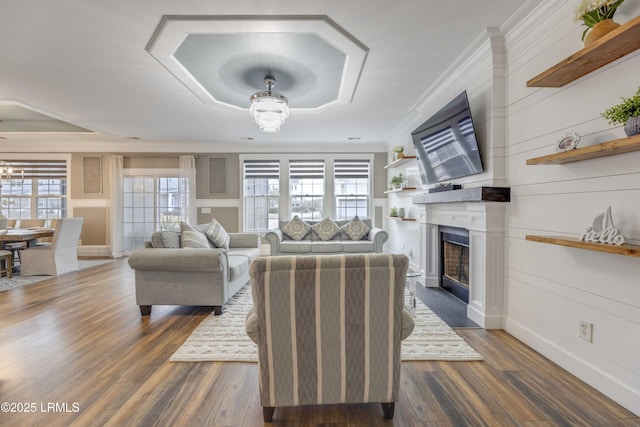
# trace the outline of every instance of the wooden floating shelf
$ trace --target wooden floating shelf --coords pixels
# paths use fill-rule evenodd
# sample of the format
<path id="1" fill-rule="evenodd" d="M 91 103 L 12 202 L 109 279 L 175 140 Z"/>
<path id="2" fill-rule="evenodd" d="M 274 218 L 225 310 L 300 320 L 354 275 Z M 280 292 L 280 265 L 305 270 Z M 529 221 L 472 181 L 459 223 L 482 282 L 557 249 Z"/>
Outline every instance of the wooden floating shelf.
<path id="1" fill-rule="evenodd" d="M 580 148 L 569 151 L 560 152 L 526 160 L 526 165 L 552 164 L 562 164 L 603 157 L 636 151 L 640 151 L 640 135 L 635 135 L 631 137 L 619 139 Z"/>
<path id="2" fill-rule="evenodd" d="M 586 242 L 573 238 L 550 236 L 526 235 L 526 240 L 549 244 L 558 245 L 575 248 L 603 252 L 620 255 L 640 258 L 640 246 L 627 244 L 618 246 L 609 244 Z"/>
<path id="3" fill-rule="evenodd" d="M 527 82 L 527 87 L 561 87 L 595 70 L 620 58 L 640 48 L 640 16 L 632 19 L 618 28 L 599 39 L 591 45 L 580 50 Z"/>
<path id="4" fill-rule="evenodd" d="M 418 219 L 414 218 L 405 217 L 403 218 L 397 217 L 393 217 L 389 216 L 386 218 L 399 221 L 415 221 Z"/>
<path id="5" fill-rule="evenodd" d="M 385 169 L 393 167 L 396 167 L 409 161 L 409 160 L 416 159 L 416 156 L 406 156 L 402 158 L 400 158 L 384 166 Z"/>
<path id="6" fill-rule="evenodd" d="M 418 188 L 414 187 L 407 187 L 403 188 L 391 190 L 388 190 L 383 193 L 387 194 L 392 193 L 397 193 L 409 191 L 414 191 Z"/>

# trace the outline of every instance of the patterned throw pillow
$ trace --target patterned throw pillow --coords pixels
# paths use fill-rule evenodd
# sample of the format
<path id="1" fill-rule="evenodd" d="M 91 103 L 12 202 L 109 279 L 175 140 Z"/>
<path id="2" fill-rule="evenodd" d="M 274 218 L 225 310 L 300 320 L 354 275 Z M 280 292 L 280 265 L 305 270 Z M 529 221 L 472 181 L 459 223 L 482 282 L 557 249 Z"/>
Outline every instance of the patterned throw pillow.
<path id="1" fill-rule="evenodd" d="M 229 251 L 230 236 L 222 226 L 213 218 L 205 233 L 207 237 L 216 247 L 225 249 Z"/>
<path id="2" fill-rule="evenodd" d="M 292 239 L 298 241 L 302 240 L 311 230 L 311 226 L 303 221 L 296 215 L 293 219 L 282 228 L 282 232 Z"/>
<path id="3" fill-rule="evenodd" d="M 317 234 L 320 239 L 324 241 L 330 241 L 334 236 L 340 232 L 340 227 L 333 221 L 327 217 L 321 221 L 316 224 L 312 226 L 313 231 Z"/>
<path id="4" fill-rule="evenodd" d="M 209 243 L 205 235 L 197 231 L 186 230 L 181 233 L 182 235 L 182 248 L 209 248 Z"/>
<path id="5" fill-rule="evenodd" d="M 341 228 L 348 235 L 351 240 L 361 240 L 369 233 L 370 229 L 362 220 L 361 221 L 357 215 Z"/>

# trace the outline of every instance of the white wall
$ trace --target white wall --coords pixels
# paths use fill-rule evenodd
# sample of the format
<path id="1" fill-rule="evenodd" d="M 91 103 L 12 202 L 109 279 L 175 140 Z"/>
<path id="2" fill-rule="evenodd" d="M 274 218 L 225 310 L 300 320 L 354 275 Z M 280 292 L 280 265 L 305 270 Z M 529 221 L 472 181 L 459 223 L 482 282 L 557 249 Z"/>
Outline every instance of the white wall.
<path id="1" fill-rule="evenodd" d="M 580 147 L 624 137 L 623 129 L 610 126 L 600 113 L 636 91 L 640 83 L 640 49 L 561 88 L 527 88 L 526 81 L 582 48 L 581 35 L 584 28 L 572 20 L 578 0 L 532 0 L 502 28 L 505 51 L 501 65 L 500 48 L 487 49 L 487 43 L 480 40 L 464 55 L 471 59 L 458 61 L 420 102 L 405 129 L 389 142 L 388 148 L 398 144 L 411 145 L 408 135 L 413 128 L 462 90 L 468 90 L 474 121 L 479 129 L 487 173 L 456 182 L 468 187 L 483 185 L 500 185 L 503 167 L 512 200 L 507 206 L 505 249 L 505 330 L 640 416 L 640 261 L 635 258 L 525 241 L 526 234 L 555 234 L 577 238 L 596 216 L 611 205 L 615 225 L 633 244 L 640 244 L 640 152 L 562 165 L 526 166 L 526 159 L 553 153 L 556 140 L 568 132 L 580 132 Z M 420 230 L 418 225 L 386 221 L 391 237 L 387 250 L 413 254 L 417 264 L 427 257 L 420 250 Z M 622 23 L 640 14 L 639 2 L 626 2 L 616 13 L 615 20 Z M 581 320 L 593 323 L 593 342 L 588 342 L 577 337 Z M 411 206 L 410 198 L 389 194 L 388 206 Z"/>
<path id="2" fill-rule="evenodd" d="M 468 187 L 487 186 L 505 186 L 506 182 L 504 164 L 505 147 L 504 100 L 504 70 L 505 64 L 504 39 L 497 29 L 488 29 L 482 33 L 444 74 L 442 78 L 435 82 L 416 103 L 408 120 L 390 141 L 389 150 L 389 162 L 391 162 L 391 146 L 404 145 L 406 155 L 414 155 L 411 132 L 460 93 L 466 90 L 470 106 L 485 171 L 480 174 L 456 180 L 455 183 Z M 403 222 L 387 219 L 384 226 L 389 232 L 390 238 L 385 247 L 386 251 L 406 254 L 410 259 L 412 269 L 424 270 L 425 255 L 420 252 L 421 243 L 426 233 L 425 227 L 416 222 Z M 388 207 L 404 207 L 408 217 L 415 217 L 419 215 L 417 205 L 412 204 L 412 198 L 428 190 L 421 183 L 417 164 L 415 160 L 396 168 L 387 169 L 388 181 L 394 175 L 400 173 L 409 178 L 408 186 L 415 186 L 419 190 L 415 192 L 389 193 L 388 198 Z"/>
<path id="3" fill-rule="evenodd" d="M 541 6 L 506 35 L 507 59 L 507 174 L 512 199 L 507 208 L 506 269 L 506 330 L 543 354 L 640 415 L 640 271 L 640 259 L 524 241 L 526 234 L 554 234 L 576 237 L 592 222 L 594 217 L 611 205 L 615 226 L 635 244 L 640 243 L 640 152 L 562 165 L 525 166 L 526 159 L 555 152 L 552 144 L 567 132 L 578 132 L 582 135 L 580 147 L 626 136 L 621 128 L 612 128 L 599 114 L 618 102 L 620 97 L 633 95 L 640 84 L 640 50 L 561 88 L 526 88 L 526 81 L 582 48 L 582 27 L 572 21 L 578 1 L 543 1 Z M 638 2 L 627 2 L 616 13 L 615 20 L 622 23 L 640 13 Z M 593 342 L 589 343 L 578 337 L 580 319 L 593 323 Z"/>

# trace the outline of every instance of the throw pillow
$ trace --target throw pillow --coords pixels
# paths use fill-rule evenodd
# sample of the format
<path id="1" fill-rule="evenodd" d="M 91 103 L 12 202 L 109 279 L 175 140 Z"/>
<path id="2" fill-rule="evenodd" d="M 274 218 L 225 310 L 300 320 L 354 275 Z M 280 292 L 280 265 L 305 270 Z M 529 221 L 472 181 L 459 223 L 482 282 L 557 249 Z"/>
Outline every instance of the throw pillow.
<path id="1" fill-rule="evenodd" d="M 153 234 L 155 235 L 156 233 L 160 235 L 160 246 L 153 246 L 157 248 L 165 248 L 180 248 L 180 236 L 174 231 L 159 231 Z M 153 242 L 153 235 L 152 237 L 152 244 Z"/>
<path id="2" fill-rule="evenodd" d="M 209 248 L 209 243 L 207 237 L 203 234 L 197 231 L 186 230 L 182 232 L 182 248 Z"/>
<path id="3" fill-rule="evenodd" d="M 351 240 L 361 240 L 369 233 L 370 229 L 357 215 L 341 228 L 348 235 Z"/>
<path id="4" fill-rule="evenodd" d="M 310 232 L 311 226 L 303 221 L 296 215 L 289 223 L 282 228 L 282 232 L 294 240 L 300 241 Z"/>
<path id="5" fill-rule="evenodd" d="M 230 236 L 222 226 L 213 218 L 205 233 L 207 237 L 216 247 L 225 249 L 229 251 Z"/>
<path id="6" fill-rule="evenodd" d="M 333 221 L 327 217 L 321 221 L 316 224 L 312 226 L 313 231 L 317 234 L 320 239 L 324 241 L 330 241 L 334 236 L 340 232 L 340 227 Z"/>

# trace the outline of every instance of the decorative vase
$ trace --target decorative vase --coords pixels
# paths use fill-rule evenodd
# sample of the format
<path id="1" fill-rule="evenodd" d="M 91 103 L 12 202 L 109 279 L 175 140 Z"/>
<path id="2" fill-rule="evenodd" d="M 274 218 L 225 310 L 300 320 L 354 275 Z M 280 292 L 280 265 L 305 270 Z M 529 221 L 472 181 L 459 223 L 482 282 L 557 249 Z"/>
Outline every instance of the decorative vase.
<path id="1" fill-rule="evenodd" d="M 587 34 L 584 40 L 584 45 L 586 47 L 594 43 L 594 42 L 620 26 L 620 24 L 616 22 L 611 19 L 606 19 L 596 23 L 592 28 Z"/>
<path id="2" fill-rule="evenodd" d="M 400 218 L 404 218 L 405 216 L 405 209 L 403 208 L 399 208 L 398 211 L 398 217 Z"/>
<path id="3" fill-rule="evenodd" d="M 631 117 L 626 121 L 624 126 L 624 130 L 627 136 L 629 137 L 640 134 L 640 116 L 636 116 L 638 117 Z"/>

